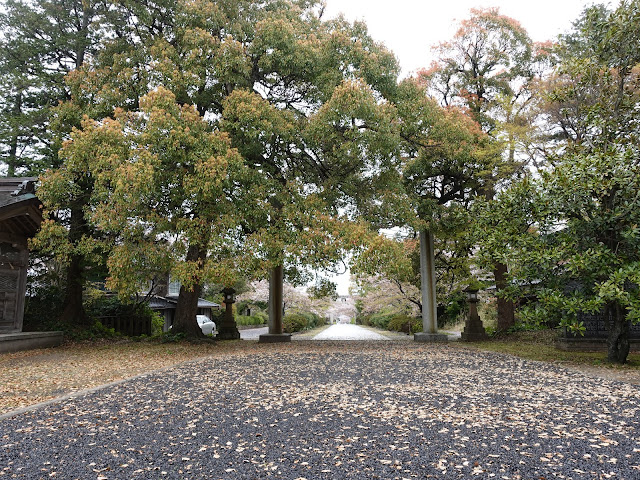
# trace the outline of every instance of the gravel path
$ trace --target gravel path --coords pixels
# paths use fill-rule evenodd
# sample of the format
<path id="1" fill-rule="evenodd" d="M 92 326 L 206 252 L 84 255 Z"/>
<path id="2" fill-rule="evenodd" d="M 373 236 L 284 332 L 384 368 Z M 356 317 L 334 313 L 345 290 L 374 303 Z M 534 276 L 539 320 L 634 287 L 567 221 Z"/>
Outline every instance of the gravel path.
<path id="1" fill-rule="evenodd" d="M 237 350 L 191 362 L 0 421 L 0 478 L 129 479 L 406 479 L 415 478 L 462 479 L 640 479 L 640 395 L 638 386 L 588 377 L 551 364 L 531 362 L 504 355 L 460 349 L 451 346 L 402 342 L 300 342 L 285 345 L 237 344 Z"/>
<path id="2" fill-rule="evenodd" d="M 312 339 L 315 340 L 388 340 L 387 338 L 375 332 L 368 330 L 357 325 L 347 324 L 335 324 L 321 332 Z"/>

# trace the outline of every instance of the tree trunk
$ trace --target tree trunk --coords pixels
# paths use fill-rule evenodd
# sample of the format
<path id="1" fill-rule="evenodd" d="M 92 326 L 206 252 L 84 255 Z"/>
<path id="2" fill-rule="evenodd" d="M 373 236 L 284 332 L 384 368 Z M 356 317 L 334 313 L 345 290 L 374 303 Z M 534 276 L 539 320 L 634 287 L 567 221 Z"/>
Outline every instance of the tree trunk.
<path id="1" fill-rule="evenodd" d="M 199 281 L 189 289 L 182 285 L 180 289 L 172 330 L 175 333 L 184 333 L 187 338 L 196 338 L 204 336 L 196 320 L 198 300 L 202 290 L 201 282 Z M 190 262 L 197 262 L 201 270 L 205 265 L 207 252 L 205 248 L 191 245 L 188 250 L 186 260 Z"/>
<path id="2" fill-rule="evenodd" d="M 622 307 L 618 303 L 608 305 L 607 310 L 609 314 L 610 321 L 609 326 L 609 335 L 607 340 L 608 352 L 608 359 L 610 362 L 623 364 L 626 363 L 630 348 L 629 339 L 629 328 L 628 321 Z"/>
<path id="3" fill-rule="evenodd" d="M 493 271 L 497 294 L 497 331 L 502 332 L 506 331 L 510 328 L 515 325 L 514 310 L 514 306 L 512 301 L 503 298 L 499 295 L 506 286 L 506 282 L 507 266 L 502 263 L 495 263 Z"/>
<path id="4" fill-rule="evenodd" d="M 497 297 L 497 331 L 506 331 L 515 324 L 514 309 L 513 302 L 508 300 Z M 508 271 L 507 265 L 496 261 L 493 266 L 493 274 L 497 292 L 498 292 L 506 286 L 506 275 Z M 485 189 L 484 196 L 487 200 L 492 200 L 495 196 L 495 188 L 493 184 L 488 184 Z"/>
<path id="5" fill-rule="evenodd" d="M 63 311 L 60 318 L 61 322 L 73 325 L 84 325 L 87 319 L 83 304 L 83 291 L 85 280 L 83 256 L 79 254 L 72 254 L 67 268 L 66 277 L 66 281 L 63 304 Z M 69 232 L 68 235 L 69 241 L 75 248 L 82 237 L 87 227 L 84 217 L 84 213 L 81 206 L 72 206 L 70 214 Z"/>
<path id="6" fill-rule="evenodd" d="M 70 325 L 85 325 L 87 319 L 83 304 L 84 270 L 82 264 L 84 259 L 79 255 L 72 255 L 70 261 L 66 274 L 66 283 L 63 304 L 63 310 L 60 319 L 62 322 Z"/>
<path id="7" fill-rule="evenodd" d="M 18 126 L 14 126 L 9 143 L 11 143 L 6 161 L 8 168 L 7 173 L 7 177 L 11 177 L 15 176 L 16 170 L 19 165 L 17 154 L 18 148 L 19 130 Z M 13 114 L 17 119 L 22 112 L 22 92 L 19 92 L 14 98 L 14 103 L 12 111 Z"/>

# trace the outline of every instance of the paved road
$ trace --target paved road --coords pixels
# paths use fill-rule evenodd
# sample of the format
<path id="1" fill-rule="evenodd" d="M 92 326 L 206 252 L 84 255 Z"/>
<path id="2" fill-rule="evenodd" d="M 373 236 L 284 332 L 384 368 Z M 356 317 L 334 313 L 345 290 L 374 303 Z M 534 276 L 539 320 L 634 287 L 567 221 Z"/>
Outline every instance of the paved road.
<path id="1" fill-rule="evenodd" d="M 258 340 L 259 336 L 268 333 L 268 327 L 262 327 L 258 328 L 254 328 L 250 329 L 240 330 L 241 340 Z"/>
<path id="2" fill-rule="evenodd" d="M 375 332 L 369 330 L 357 325 L 347 324 L 335 324 L 324 330 L 314 337 L 313 340 L 387 340 L 387 338 Z"/>
<path id="3" fill-rule="evenodd" d="M 640 393 L 637 385 L 591 378 L 553 364 L 531 362 L 504 355 L 456 348 L 450 345 L 419 344 L 412 342 L 298 342 L 281 345 L 242 342 L 207 357 L 18 415 L 0 421 L 0 478 L 38 479 L 45 478 L 109 480 L 134 479 L 252 480 L 257 479 L 299 480 L 436 478 L 441 479 L 515 480 L 554 479 L 591 480 L 640 478 Z"/>
<path id="4" fill-rule="evenodd" d="M 347 324 L 335 324 L 324 330 L 313 338 L 313 340 L 389 340 L 386 337 L 359 326 Z M 257 340 L 260 335 L 268 333 L 268 327 L 261 327 L 263 328 L 248 329 L 240 331 L 241 339 L 246 340 Z"/>

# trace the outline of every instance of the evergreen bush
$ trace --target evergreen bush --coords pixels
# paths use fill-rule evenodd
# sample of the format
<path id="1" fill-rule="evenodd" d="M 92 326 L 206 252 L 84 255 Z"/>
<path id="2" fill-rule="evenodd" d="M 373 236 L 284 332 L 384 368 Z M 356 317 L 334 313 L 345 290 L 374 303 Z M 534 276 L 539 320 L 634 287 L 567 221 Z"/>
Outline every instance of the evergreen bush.
<path id="1" fill-rule="evenodd" d="M 292 333 L 304 330 L 308 328 L 309 324 L 308 320 L 305 316 L 301 314 L 296 313 L 294 314 L 285 315 L 283 319 L 283 329 L 285 333 Z"/>

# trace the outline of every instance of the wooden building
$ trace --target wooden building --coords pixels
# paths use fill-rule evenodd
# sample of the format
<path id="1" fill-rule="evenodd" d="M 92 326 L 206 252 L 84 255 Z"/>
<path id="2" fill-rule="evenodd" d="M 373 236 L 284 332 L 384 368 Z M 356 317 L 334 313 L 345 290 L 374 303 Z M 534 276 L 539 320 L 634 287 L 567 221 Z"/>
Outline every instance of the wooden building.
<path id="1" fill-rule="evenodd" d="M 35 235 L 39 228 L 42 220 L 41 203 L 34 194 L 35 178 L 0 178 L 0 333 L 17 333 L 22 331 L 28 260 L 28 251 L 27 242 L 29 238 Z"/>
<path id="2" fill-rule="evenodd" d="M 179 281 L 172 279 L 168 273 L 158 277 L 147 286 L 149 290 L 140 292 L 144 296 L 148 296 L 149 307 L 153 310 L 161 313 L 164 318 L 164 324 L 163 331 L 168 331 L 173 325 L 181 285 Z M 220 309 L 220 305 L 201 298 L 198 298 L 198 304 L 197 315 L 205 315 L 208 319 L 212 320 L 219 315 Z"/>
<path id="3" fill-rule="evenodd" d="M 152 310 L 160 312 L 163 316 L 164 320 L 163 332 L 169 331 L 173 324 L 176 310 L 178 297 L 176 296 L 160 296 L 154 295 L 149 298 L 149 306 Z M 203 315 L 211 320 L 216 318 L 220 311 L 220 305 L 201 298 L 198 298 L 198 304 L 197 315 Z"/>

